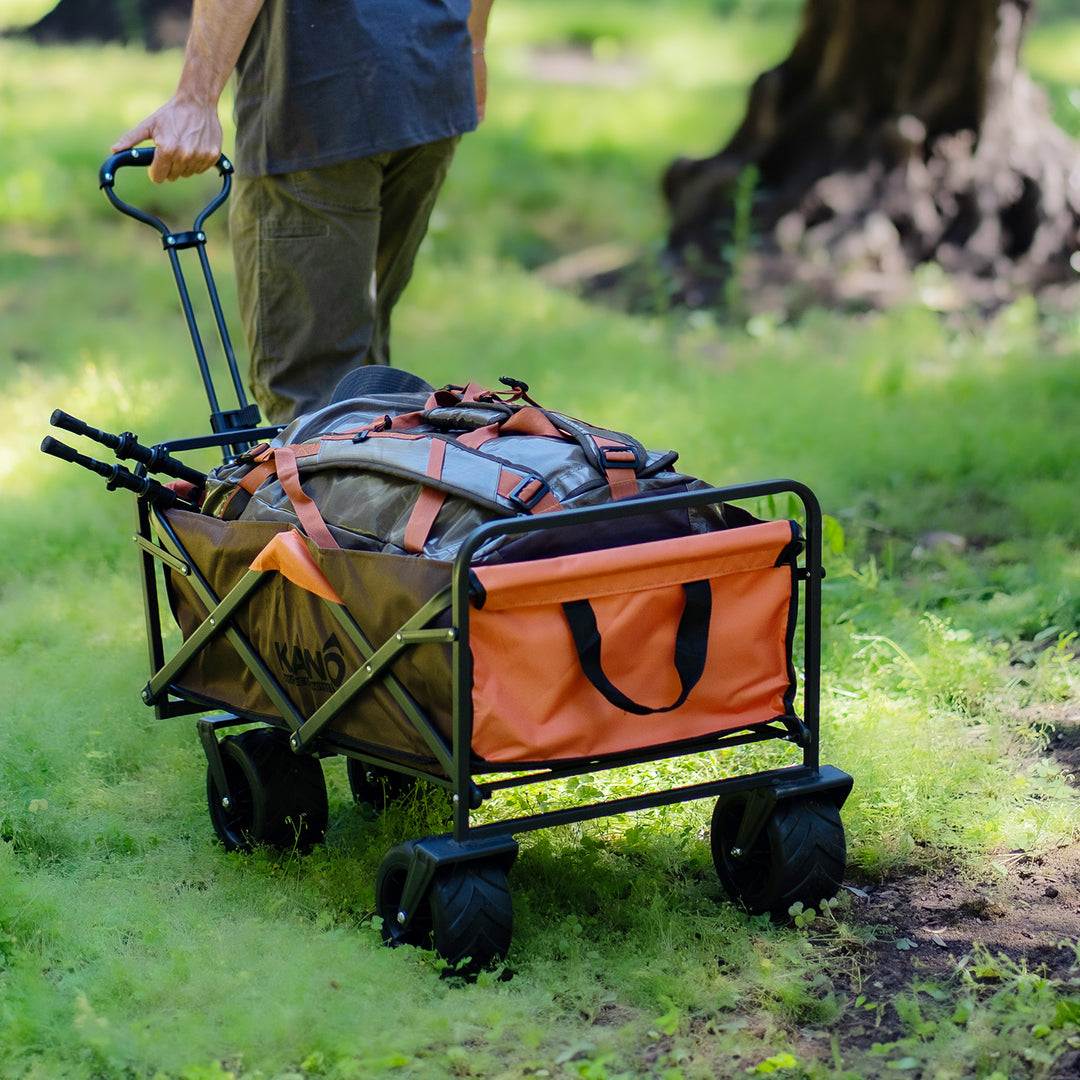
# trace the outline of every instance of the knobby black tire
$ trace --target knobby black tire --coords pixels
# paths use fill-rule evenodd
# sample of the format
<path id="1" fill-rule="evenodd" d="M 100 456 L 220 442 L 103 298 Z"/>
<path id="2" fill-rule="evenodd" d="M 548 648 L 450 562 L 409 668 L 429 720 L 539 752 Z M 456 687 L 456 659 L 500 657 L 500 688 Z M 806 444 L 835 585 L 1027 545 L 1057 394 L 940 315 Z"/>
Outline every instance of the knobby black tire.
<path id="1" fill-rule="evenodd" d="M 349 785 L 355 803 L 362 806 L 368 806 L 375 815 L 381 814 L 389 804 L 402 798 L 413 790 L 418 781 L 410 775 L 369 765 L 355 758 L 347 758 L 347 773 Z"/>
<path id="2" fill-rule="evenodd" d="M 472 860 L 452 864 L 437 871 L 425 895 L 407 928 L 400 927 L 397 917 L 412 856 L 409 844 L 389 850 L 380 865 L 376 885 L 377 910 L 381 918 L 383 940 L 390 946 L 408 945 L 432 949 L 447 962 L 449 969 L 461 975 L 475 974 L 505 957 L 511 943 L 513 922 L 512 905 L 505 872 L 498 863 L 490 860 Z"/>
<path id="3" fill-rule="evenodd" d="M 217 837 L 228 850 L 250 851 L 260 843 L 282 849 L 306 851 L 323 839 L 328 823 L 328 798 L 321 765 L 318 758 L 294 755 L 289 747 L 287 733 L 277 728 L 257 728 L 221 739 L 220 746 L 230 797 L 228 806 L 223 806 L 221 793 L 210 769 L 207 774 L 207 798 L 210 817 Z"/>
<path id="4" fill-rule="evenodd" d="M 782 800 L 778 802 L 749 851 L 738 854 L 734 851 L 741 821 L 750 797 L 748 793 L 739 793 L 717 801 L 713 817 L 711 839 L 713 858 L 722 886 L 730 898 L 755 914 L 786 915 L 797 901 L 809 907 L 835 896 L 841 885 L 846 863 L 846 842 L 839 810 L 831 801 L 812 798 Z"/>

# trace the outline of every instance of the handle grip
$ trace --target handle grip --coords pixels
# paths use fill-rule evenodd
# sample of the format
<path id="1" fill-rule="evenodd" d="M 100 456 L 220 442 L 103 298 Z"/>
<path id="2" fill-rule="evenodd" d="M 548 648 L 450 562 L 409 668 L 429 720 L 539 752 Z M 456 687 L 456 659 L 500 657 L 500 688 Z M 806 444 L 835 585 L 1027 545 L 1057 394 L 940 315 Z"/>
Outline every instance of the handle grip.
<path id="1" fill-rule="evenodd" d="M 60 409 L 56 409 L 50 416 L 50 425 L 80 436 L 86 436 L 102 444 L 114 449 L 118 446 L 120 441 L 117 436 L 92 427 L 81 420 L 67 413 Z"/>
<path id="2" fill-rule="evenodd" d="M 652 707 L 635 702 L 612 683 L 602 667 L 602 642 L 595 615 L 588 599 L 563 602 L 563 606 L 583 672 L 592 684 L 610 704 L 626 712 L 641 716 L 674 711 L 683 704 L 704 673 L 707 659 L 708 638 L 712 609 L 711 585 L 708 579 L 683 583 L 682 588 L 685 594 L 685 606 L 678 626 L 674 656 L 674 665 L 680 681 L 680 692 L 674 702 L 665 706 Z"/>
<path id="3" fill-rule="evenodd" d="M 96 466 L 105 464 L 80 454 L 66 444 L 50 436 L 45 436 L 40 447 L 41 451 L 45 453 L 70 463 L 84 464 L 93 471 L 97 472 Z M 108 466 L 103 466 L 108 470 Z"/>
<path id="4" fill-rule="evenodd" d="M 118 457 L 133 459 L 146 466 L 149 471 L 161 473 L 186 481 L 200 488 L 205 485 L 206 479 L 204 474 L 186 465 L 172 456 L 161 446 L 149 447 L 141 444 L 133 433 L 125 432 L 119 435 L 109 433 L 92 427 L 81 420 L 57 408 L 50 417 L 51 425 L 81 436 L 85 436 L 113 450 Z M 58 447 L 65 445 L 57 442 Z"/>
<path id="5" fill-rule="evenodd" d="M 120 168 L 131 166 L 150 167 L 155 157 L 155 146 L 133 148 L 111 155 L 102 165 L 99 171 L 99 185 L 113 206 L 121 212 L 155 228 L 166 238 L 172 235 L 171 230 L 158 218 L 125 202 L 116 195 L 114 188 L 116 173 Z M 199 232 L 205 219 L 219 207 L 229 195 L 234 165 L 222 154 L 216 165 L 223 182 L 222 189 L 198 215 L 193 226 L 193 232 Z"/>
<path id="6" fill-rule="evenodd" d="M 155 154 L 155 147 L 138 147 L 118 152 L 110 156 L 102 165 L 99 172 L 99 181 L 102 188 L 113 185 L 115 178 L 115 174 L 121 167 L 140 165 L 147 167 L 152 164 Z"/>
<path id="7" fill-rule="evenodd" d="M 168 509 L 175 506 L 183 509 L 198 510 L 197 506 L 171 489 L 150 478 L 137 476 L 118 464 L 111 465 L 82 454 L 51 436 L 45 436 L 40 447 L 41 451 L 70 463 L 77 464 L 106 479 L 109 491 L 121 488 L 131 491 L 138 496 L 146 498 L 154 505 L 161 509 Z"/>
<path id="8" fill-rule="evenodd" d="M 115 181 L 115 174 L 120 168 L 128 166 L 139 166 L 148 167 L 154 162 L 156 149 L 153 145 L 124 150 L 111 155 L 102 165 L 99 172 L 100 187 L 111 186 Z M 221 154 L 216 165 L 220 174 L 224 176 L 233 172 L 233 166 L 225 156 Z"/>

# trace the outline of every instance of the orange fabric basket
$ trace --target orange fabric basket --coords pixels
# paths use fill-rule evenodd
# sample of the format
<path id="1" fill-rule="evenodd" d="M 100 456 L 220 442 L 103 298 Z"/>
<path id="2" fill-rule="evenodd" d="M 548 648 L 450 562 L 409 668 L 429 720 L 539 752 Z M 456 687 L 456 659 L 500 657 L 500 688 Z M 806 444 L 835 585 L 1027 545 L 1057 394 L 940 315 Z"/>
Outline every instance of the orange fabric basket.
<path id="1" fill-rule="evenodd" d="M 586 759 L 700 738 L 792 715 L 795 684 L 790 647 L 796 617 L 795 558 L 801 546 L 794 522 L 776 521 L 704 534 L 526 562 L 473 567 L 486 595 L 470 616 L 473 724 L 472 751 L 490 763 L 504 764 Z"/>

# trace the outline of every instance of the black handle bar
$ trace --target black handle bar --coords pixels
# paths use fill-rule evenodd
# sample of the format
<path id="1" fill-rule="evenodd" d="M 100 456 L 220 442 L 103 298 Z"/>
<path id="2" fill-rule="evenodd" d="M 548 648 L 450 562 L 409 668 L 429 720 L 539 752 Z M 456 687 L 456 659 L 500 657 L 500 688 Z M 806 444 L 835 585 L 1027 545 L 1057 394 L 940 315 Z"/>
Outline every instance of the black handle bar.
<path id="1" fill-rule="evenodd" d="M 125 202 L 116 195 L 114 188 L 116 173 L 120 168 L 131 166 L 149 167 L 154 160 L 155 148 L 151 146 L 134 148 L 116 153 L 104 162 L 99 172 L 99 184 L 109 200 L 119 211 L 158 230 L 167 244 L 173 233 L 160 219 Z M 197 233 L 201 231 L 204 222 L 228 197 L 232 181 L 233 165 L 223 154 L 219 159 L 216 166 L 223 181 L 222 189 L 198 215 L 193 225 L 192 232 Z"/>
<path id="2" fill-rule="evenodd" d="M 123 213 L 153 227 L 160 235 L 163 247 L 169 258 L 211 412 L 211 430 L 216 434 L 249 429 L 260 425 L 258 405 L 248 403 L 206 251 L 206 235 L 202 224 L 226 199 L 231 189 L 233 166 L 225 156 L 218 157 L 217 168 L 222 178 L 222 189 L 198 215 L 191 231 L 173 232 L 158 218 L 125 202 L 116 195 L 114 188 L 117 170 L 124 167 L 152 165 L 156 154 L 156 147 L 137 147 L 114 154 L 103 163 L 99 175 L 100 186 L 112 204 Z M 236 410 L 223 410 L 220 405 L 181 265 L 180 252 L 186 249 L 196 249 L 219 337 L 237 402 Z M 241 439 L 229 444 L 233 455 L 241 452 L 248 447 Z"/>
<path id="3" fill-rule="evenodd" d="M 132 432 L 126 432 L 116 435 L 92 427 L 81 420 L 57 408 L 50 417 L 50 425 L 78 435 L 88 437 L 114 451 L 117 457 L 133 459 L 145 466 L 151 472 L 162 473 L 188 482 L 200 488 L 205 485 L 206 476 L 175 458 L 162 446 L 149 447 L 140 443 Z"/>
<path id="4" fill-rule="evenodd" d="M 46 436 L 41 443 L 41 451 L 65 461 L 79 465 L 105 478 L 109 490 L 120 488 L 134 492 L 137 496 L 148 499 L 152 504 L 163 510 L 173 507 L 195 511 L 199 510 L 197 505 L 159 482 L 148 477 L 137 476 L 119 464 L 111 465 L 79 453 L 72 448 L 50 436 Z"/>

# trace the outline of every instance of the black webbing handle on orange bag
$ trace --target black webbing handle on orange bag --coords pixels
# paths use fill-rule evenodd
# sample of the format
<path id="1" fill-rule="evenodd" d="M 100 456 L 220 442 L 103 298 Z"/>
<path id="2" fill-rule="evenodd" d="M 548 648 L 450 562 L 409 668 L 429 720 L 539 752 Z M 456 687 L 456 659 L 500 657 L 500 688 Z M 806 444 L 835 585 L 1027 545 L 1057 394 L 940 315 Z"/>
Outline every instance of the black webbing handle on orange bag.
<path id="1" fill-rule="evenodd" d="M 613 685 L 603 669 L 601 656 L 602 640 L 591 604 L 587 599 L 564 602 L 563 606 L 584 674 L 609 703 L 622 710 L 637 715 L 646 715 L 673 711 L 681 706 L 702 677 L 705 669 L 712 602 L 711 586 L 707 580 L 683 583 L 685 604 L 676 635 L 674 665 L 680 680 L 681 692 L 673 704 L 655 708 L 638 704 Z"/>

